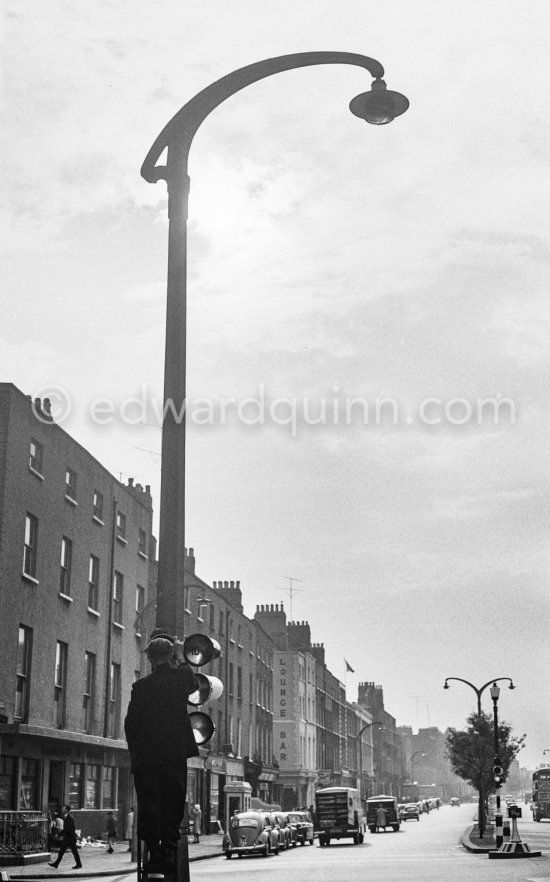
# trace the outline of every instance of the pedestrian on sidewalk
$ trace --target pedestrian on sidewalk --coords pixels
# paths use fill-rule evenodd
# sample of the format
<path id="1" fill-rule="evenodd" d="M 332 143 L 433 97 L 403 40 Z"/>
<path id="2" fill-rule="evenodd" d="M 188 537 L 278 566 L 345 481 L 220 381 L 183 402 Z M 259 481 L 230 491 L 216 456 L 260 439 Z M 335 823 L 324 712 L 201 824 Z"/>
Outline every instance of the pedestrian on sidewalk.
<path id="1" fill-rule="evenodd" d="M 63 805 L 63 831 L 61 847 L 56 861 L 48 864 L 57 869 L 65 853 L 69 848 L 76 862 L 72 869 L 81 869 L 82 865 L 76 843 L 77 839 L 74 819 L 70 811 L 70 805 Z"/>
<path id="2" fill-rule="evenodd" d="M 201 809 L 200 804 L 196 803 L 193 807 L 191 814 L 193 819 L 194 843 L 200 843 L 200 835 L 202 828 L 202 813 Z"/>
<path id="3" fill-rule="evenodd" d="M 107 838 L 108 846 L 107 853 L 112 854 L 114 850 L 113 846 L 116 842 L 118 837 L 117 824 L 112 811 L 109 811 L 107 814 L 106 824 Z"/>
<path id="4" fill-rule="evenodd" d="M 133 831 L 134 819 L 134 808 L 135 807 L 131 806 L 127 816 L 126 821 L 125 837 L 128 842 L 128 852 L 131 852 L 132 848 Z"/>

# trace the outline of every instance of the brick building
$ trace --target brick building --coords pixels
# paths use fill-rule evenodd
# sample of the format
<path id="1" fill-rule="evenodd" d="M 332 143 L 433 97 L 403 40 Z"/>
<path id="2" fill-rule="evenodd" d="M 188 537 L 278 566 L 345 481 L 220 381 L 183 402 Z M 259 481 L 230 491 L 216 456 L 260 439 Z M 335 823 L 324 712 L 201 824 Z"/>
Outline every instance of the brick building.
<path id="1" fill-rule="evenodd" d="M 93 835 L 101 834 L 106 809 L 127 811 L 132 794 L 128 755 L 122 725 L 132 683 L 141 670 L 137 615 L 146 604 L 150 585 L 150 557 L 156 556 L 152 530 L 152 503 L 149 488 L 119 482 L 51 418 L 48 401 L 32 401 L 11 384 L 1 383 L 0 392 L 0 809 L 58 810 L 65 801 L 75 810 L 76 826 Z"/>

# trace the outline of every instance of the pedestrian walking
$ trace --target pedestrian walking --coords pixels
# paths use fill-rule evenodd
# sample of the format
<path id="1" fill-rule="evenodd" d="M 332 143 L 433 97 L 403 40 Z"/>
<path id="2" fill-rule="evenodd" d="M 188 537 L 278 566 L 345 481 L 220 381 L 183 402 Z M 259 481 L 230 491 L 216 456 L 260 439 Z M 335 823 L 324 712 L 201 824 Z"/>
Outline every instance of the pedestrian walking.
<path id="1" fill-rule="evenodd" d="M 202 813 L 201 809 L 200 804 L 196 803 L 193 807 L 191 814 L 193 819 L 194 843 L 200 843 L 200 834 L 202 830 Z"/>
<path id="2" fill-rule="evenodd" d="M 183 658 L 183 644 L 161 629 L 154 630 L 146 650 L 153 672 L 133 683 L 125 724 L 125 731 L 131 758 L 131 765 L 137 797 L 138 837 L 146 843 L 149 855 L 145 870 L 173 871 L 176 865 L 177 845 L 180 834 L 180 825 L 185 813 L 187 781 L 187 758 L 199 755 L 187 709 L 188 696 L 196 689 L 195 674 Z"/>
<path id="3" fill-rule="evenodd" d="M 107 853 L 112 854 L 114 850 L 113 846 L 116 842 L 118 837 L 117 823 L 112 811 L 107 812 L 106 825 L 108 847 Z"/>
<path id="4" fill-rule="evenodd" d="M 126 818 L 125 838 L 127 839 L 128 843 L 128 852 L 131 852 L 132 848 L 133 831 L 134 819 L 134 808 L 135 807 L 131 806 Z"/>
<path id="5" fill-rule="evenodd" d="M 82 865 L 76 843 L 77 839 L 74 819 L 70 811 L 70 805 L 63 805 L 63 829 L 61 847 L 56 861 L 48 864 L 57 869 L 66 851 L 67 851 L 69 848 L 76 862 L 72 869 L 81 869 Z"/>
<path id="6" fill-rule="evenodd" d="M 379 806 L 376 811 L 376 829 L 377 833 L 380 827 L 385 832 L 386 828 L 386 824 L 387 814 L 386 810 L 383 806 Z"/>

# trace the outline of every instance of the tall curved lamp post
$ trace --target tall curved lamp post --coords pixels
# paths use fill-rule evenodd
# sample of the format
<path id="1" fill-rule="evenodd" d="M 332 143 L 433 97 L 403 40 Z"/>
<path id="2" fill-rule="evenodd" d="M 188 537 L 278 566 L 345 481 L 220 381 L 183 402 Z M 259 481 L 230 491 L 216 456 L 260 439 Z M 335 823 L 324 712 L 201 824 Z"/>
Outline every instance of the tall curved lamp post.
<path id="1" fill-rule="evenodd" d="M 448 681 L 453 680 L 464 683 L 472 689 L 476 693 L 477 699 L 477 714 L 479 719 L 482 713 L 481 706 L 481 697 L 483 692 L 490 686 L 492 695 L 492 687 L 498 688 L 495 683 L 505 680 L 509 682 L 509 689 L 515 689 L 512 679 L 508 677 L 503 677 L 491 679 L 481 687 L 477 687 L 469 681 L 462 678 L 454 677 L 446 677 L 443 689 L 450 689 Z M 480 776 L 480 783 L 478 807 L 478 821 L 480 836 L 482 838 L 485 831 L 485 806 L 483 788 L 483 783 Z M 498 733 L 495 729 L 495 754 L 498 755 Z M 500 799 L 497 787 L 497 814 L 494 822 L 500 811 Z M 496 702 L 494 706 L 496 709 Z"/>
<path id="2" fill-rule="evenodd" d="M 417 751 L 412 754 L 411 759 L 411 782 L 414 783 L 414 760 L 416 756 L 420 756 L 425 757 L 429 756 L 429 755 L 422 751 Z"/>
<path id="3" fill-rule="evenodd" d="M 184 410 L 186 394 L 186 288 L 187 266 L 187 213 L 189 189 L 188 156 L 193 139 L 202 122 L 221 103 L 247 86 L 276 73 L 307 66 L 325 64 L 352 64 L 367 70 L 374 78 L 370 91 L 357 96 L 350 102 L 350 111 L 373 125 L 385 125 L 407 110 L 409 103 L 405 96 L 387 89 L 383 79 L 384 69 L 378 61 L 360 54 L 341 52 L 307 52 L 281 56 L 257 62 L 230 73 L 202 90 L 178 111 L 158 136 L 146 157 L 141 169 L 142 176 L 151 184 L 165 179 L 168 192 L 169 241 L 164 386 L 164 417 L 163 421 L 158 585 L 157 594 L 157 626 L 174 628 L 177 621 L 184 579 L 185 549 L 185 421 Z M 167 155 L 164 163 L 158 163 L 165 150 Z"/>
<path id="4" fill-rule="evenodd" d="M 364 725 L 359 731 L 356 737 L 359 744 L 359 770 L 360 792 L 360 799 L 363 799 L 362 793 L 363 785 L 363 760 L 362 737 L 364 732 L 374 726 L 378 726 L 380 730 L 384 729 L 384 725 L 379 721 L 374 721 Z"/>

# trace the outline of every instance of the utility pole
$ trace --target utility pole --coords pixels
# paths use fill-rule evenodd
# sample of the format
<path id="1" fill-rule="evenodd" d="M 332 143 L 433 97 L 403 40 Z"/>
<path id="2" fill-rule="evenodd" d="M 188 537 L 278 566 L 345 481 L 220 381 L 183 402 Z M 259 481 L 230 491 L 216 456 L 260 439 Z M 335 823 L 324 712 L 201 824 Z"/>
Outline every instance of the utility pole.
<path id="1" fill-rule="evenodd" d="M 293 583 L 298 582 L 302 583 L 303 580 L 292 577 L 284 576 L 283 578 L 289 580 L 289 588 L 281 590 L 289 590 L 289 607 L 290 621 L 294 620 L 293 619 L 292 608 L 292 599 L 294 591 L 301 591 L 305 589 L 294 588 Z"/>

